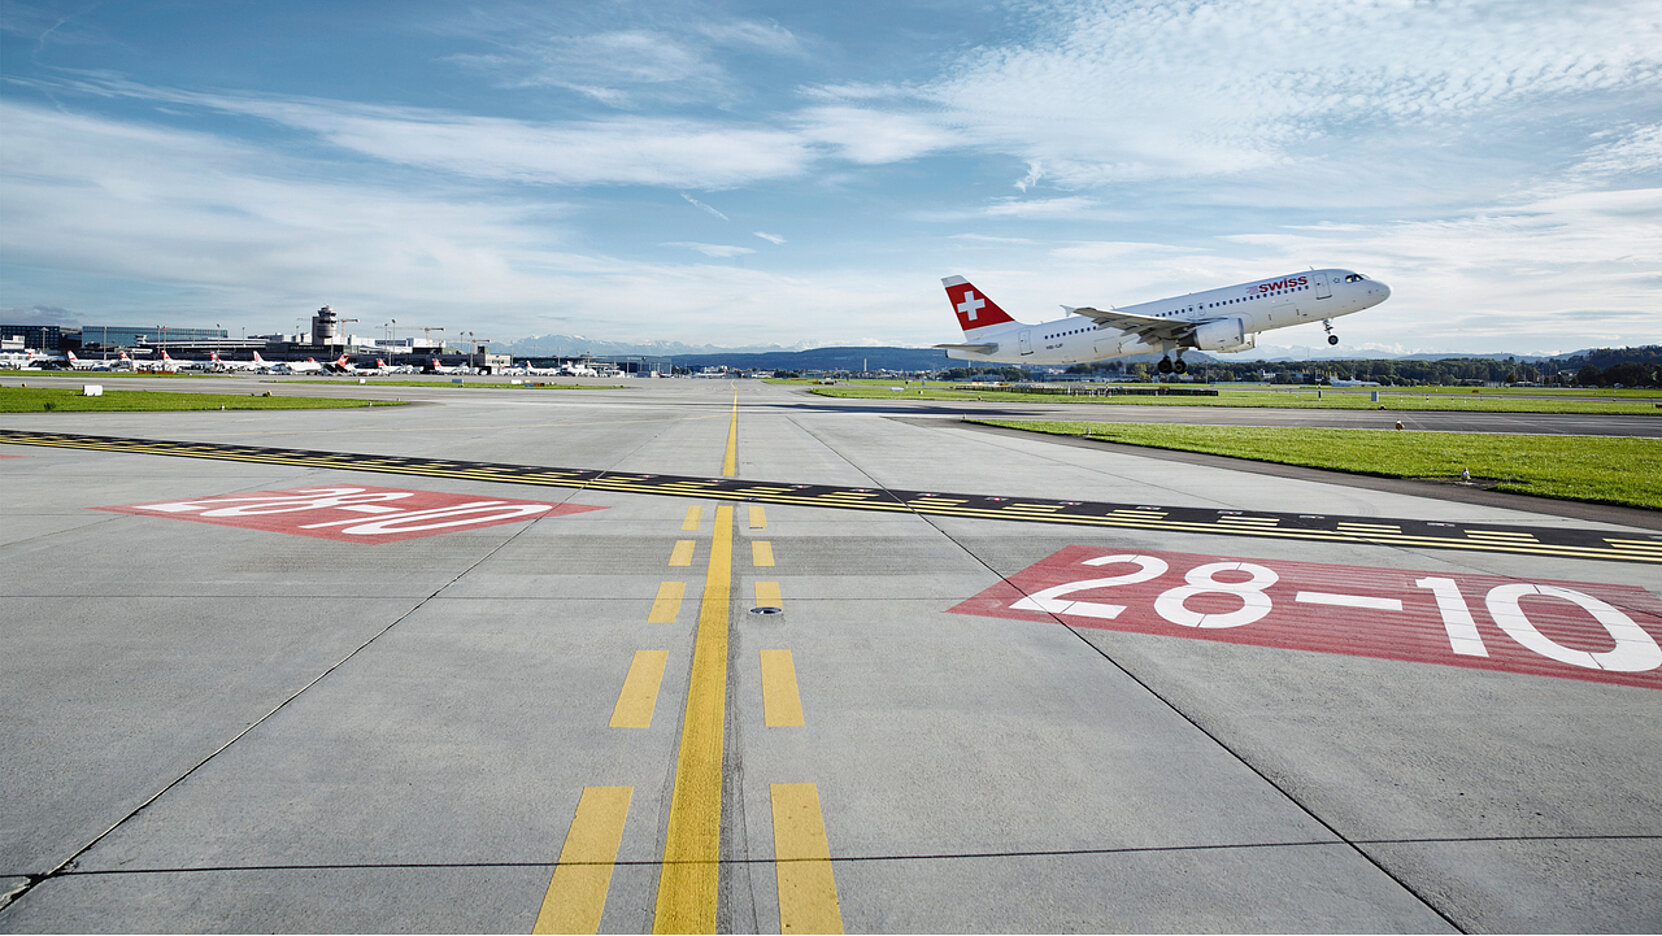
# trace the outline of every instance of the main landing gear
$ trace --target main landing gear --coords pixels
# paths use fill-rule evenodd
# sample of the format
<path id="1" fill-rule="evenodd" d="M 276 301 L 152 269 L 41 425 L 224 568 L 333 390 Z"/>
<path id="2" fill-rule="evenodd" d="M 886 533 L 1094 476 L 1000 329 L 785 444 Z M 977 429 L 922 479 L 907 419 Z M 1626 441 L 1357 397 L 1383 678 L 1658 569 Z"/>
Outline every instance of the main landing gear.
<path id="1" fill-rule="evenodd" d="M 1330 319 L 1324 319 L 1322 323 L 1328 335 L 1327 342 L 1331 345 L 1336 345 L 1340 342 L 1337 335 L 1333 334 L 1333 328 Z"/>
<path id="2" fill-rule="evenodd" d="M 1174 361 L 1168 357 L 1164 357 L 1158 362 L 1157 367 L 1159 373 L 1166 374 L 1173 373 L 1182 374 L 1186 373 L 1187 368 L 1185 363 L 1180 356 Z"/>

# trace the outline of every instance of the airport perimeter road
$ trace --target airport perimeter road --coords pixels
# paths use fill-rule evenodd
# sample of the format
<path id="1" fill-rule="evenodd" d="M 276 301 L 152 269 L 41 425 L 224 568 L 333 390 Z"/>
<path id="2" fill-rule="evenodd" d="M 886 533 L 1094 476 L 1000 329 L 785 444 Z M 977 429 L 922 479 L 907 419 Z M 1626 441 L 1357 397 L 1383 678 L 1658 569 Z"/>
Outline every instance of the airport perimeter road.
<path id="1" fill-rule="evenodd" d="M 1662 911 L 1662 539 L 1652 531 L 983 433 L 845 408 L 780 387 L 699 380 L 587 393 L 377 388 L 434 405 L 357 410 L 0 416 L 0 627 L 1 931 L 1472 931 L 1654 932 Z"/>

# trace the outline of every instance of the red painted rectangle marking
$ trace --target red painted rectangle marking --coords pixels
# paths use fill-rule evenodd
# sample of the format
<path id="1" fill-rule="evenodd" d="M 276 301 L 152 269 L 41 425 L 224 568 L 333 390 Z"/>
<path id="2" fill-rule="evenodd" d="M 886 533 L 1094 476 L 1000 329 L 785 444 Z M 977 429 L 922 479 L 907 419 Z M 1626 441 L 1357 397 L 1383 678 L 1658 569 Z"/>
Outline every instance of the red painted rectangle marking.
<path id="1" fill-rule="evenodd" d="M 1559 677 L 1662 689 L 1662 599 L 1641 587 L 1256 559 L 1155 551 L 1124 551 L 1081 545 L 1068 547 L 954 607 L 952 612 L 1272 647 Z"/>
<path id="2" fill-rule="evenodd" d="M 207 497 L 190 500 L 91 508 L 120 513 L 163 516 L 205 523 L 361 543 L 383 543 L 456 531 L 603 509 L 598 507 L 426 491 L 358 486 L 333 486 L 315 488 L 260 491 Z"/>

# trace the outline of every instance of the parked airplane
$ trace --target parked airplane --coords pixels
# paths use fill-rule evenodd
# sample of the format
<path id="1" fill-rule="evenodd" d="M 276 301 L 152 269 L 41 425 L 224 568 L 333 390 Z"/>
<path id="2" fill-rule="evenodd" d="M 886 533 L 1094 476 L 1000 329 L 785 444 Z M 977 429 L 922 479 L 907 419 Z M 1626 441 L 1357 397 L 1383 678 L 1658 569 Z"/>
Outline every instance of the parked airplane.
<path id="1" fill-rule="evenodd" d="M 292 374 L 316 374 L 324 372 L 324 366 L 309 357 L 305 360 L 282 362 L 270 365 L 272 370 L 281 373 Z"/>
<path id="2" fill-rule="evenodd" d="M 67 360 L 72 370 L 112 371 L 132 369 L 132 362 L 125 352 L 121 352 L 118 360 L 88 360 L 79 358 L 73 351 L 67 351 Z"/>
<path id="3" fill-rule="evenodd" d="M 1321 320 L 1330 344 L 1338 344 L 1330 319 L 1376 306 L 1391 295 L 1387 285 L 1349 270 L 1325 268 L 1108 310 L 1062 306 L 1071 317 L 1032 325 L 1016 321 L 963 277 L 953 275 L 942 280 L 965 336 L 964 343 L 940 344 L 949 358 L 980 362 L 1043 365 L 1070 365 L 1146 353 L 1161 353 L 1160 373 L 1185 373 L 1184 350 L 1236 352 L 1253 348 L 1258 332 Z"/>
<path id="4" fill-rule="evenodd" d="M 134 362 L 134 369 L 152 372 L 175 373 L 179 370 L 181 362 L 174 361 L 165 349 L 161 349 L 160 358 L 152 358 Z"/>
<path id="5" fill-rule="evenodd" d="M 257 352 L 253 352 L 253 357 L 251 361 L 226 360 L 219 357 L 218 353 L 215 351 L 210 353 L 212 369 L 221 371 L 244 372 L 261 372 L 269 370 L 271 365 L 263 360 Z"/>

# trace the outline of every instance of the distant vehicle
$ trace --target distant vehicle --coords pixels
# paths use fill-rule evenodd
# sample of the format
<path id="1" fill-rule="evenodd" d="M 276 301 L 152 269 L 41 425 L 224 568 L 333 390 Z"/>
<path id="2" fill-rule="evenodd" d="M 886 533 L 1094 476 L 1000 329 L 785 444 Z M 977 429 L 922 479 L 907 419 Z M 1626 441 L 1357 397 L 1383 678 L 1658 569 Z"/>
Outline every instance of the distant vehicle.
<path id="1" fill-rule="evenodd" d="M 950 358 L 969 361 L 1031 365 L 1071 365 L 1147 353 L 1160 353 L 1159 372 L 1184 374 L 1183 351 L 1191 349 L 1229 353 L 1252 349 L 1258 332 L 1320 321 L 1328 333 L 1328 344 L 1338 344 L 1330 319 L 1373 307 L 1389 298 L 1389 287 L 1350 270 L 1325 268 L 1108 310 L 1062 306 L 1071 317 L 1032 325 L 1017 321 L 960 275 L 941 280 L 966 338 L 963 343 L 940 344 Z"/>

